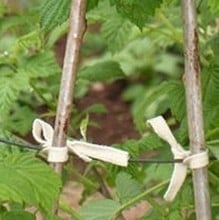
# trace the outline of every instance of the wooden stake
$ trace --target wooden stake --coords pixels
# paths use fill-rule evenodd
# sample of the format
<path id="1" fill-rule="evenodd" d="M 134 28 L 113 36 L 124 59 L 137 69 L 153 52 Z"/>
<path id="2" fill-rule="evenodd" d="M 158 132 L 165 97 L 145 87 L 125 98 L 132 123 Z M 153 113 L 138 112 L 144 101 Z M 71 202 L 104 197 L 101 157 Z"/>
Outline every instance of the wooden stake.
<path id="1" fill-rule="evenodd" d="M 202 101 L 201 93 L 200 72 L 199 52 L 198 45 L 198 38 L 196 18 L 195 0 L 181 0 L 182 8 L 184 35 L 184 45 L 185 67 L 185 85 L 186 95 L 187 111 L 189 134 L 190 144 L 190 148 L 193 154 L 198 153 L 205 150 L 205 144 L 203 124 Z M 196 214 L 197 220 L 211 220 L 210 198 L 209 193 L 208 179 L 207 166 L 202 168 L 193 170 L 193 184 L 195 200 Z"/>
<path id="2" fill-rule="evenodd" d="M 64 147 L 66 144 L 66 136 L 68 127 L 68 123 L 70 115 L 73 99 L 73 93 L 76 77 L 80 50 L 83 37 L 86 27 L 85 17 L 86 9 L 86 0 L 73 0 L 72 2 L 70 20 L 69 33 L 67 39 L 66 48 L 63 67 L 61 82 L 59 97 L 57 110 L 55 124 L 53 141 L 51 146 L 60 147 Z M 53 166 L 56 172 L 60 174 L 62 170 L 62 163 L 54 163 Z"/>

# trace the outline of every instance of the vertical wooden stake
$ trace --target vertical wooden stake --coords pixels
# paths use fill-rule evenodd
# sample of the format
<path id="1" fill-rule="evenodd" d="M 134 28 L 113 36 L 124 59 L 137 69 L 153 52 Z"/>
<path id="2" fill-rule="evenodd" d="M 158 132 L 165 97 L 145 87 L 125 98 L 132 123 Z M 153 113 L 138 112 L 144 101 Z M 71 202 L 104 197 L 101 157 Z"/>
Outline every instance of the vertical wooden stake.
<path id="1" fill-rule="evenodd" d="M 73 93 L 76 77 L 79 58 L 80 49 L 83 37 L 86 27 L 85 17 L 86 9 L 86 0 L 73 0 L 72 2 L 70 20 L 69 33 L 67 39 L 66 48 L 63 67 L 61 82 L 59 96 L 58 104 L 55 123 L 54 134 L 52 146 L 59 147 L 64 147 L 66 143 L 66 133 L 67 135 L 68 122 L 70 115 L 72 104 Z M 60 174 L 62 170 L 62 163 L 54 163 L 53 166 L 56 172 Z"/>
<path id="2" fill-rule="evenodd" d="M 198 45 L 198 38 L 196 16 L 195 0 L 181 0 L 182 6 L 182 10 L 184 34 L 184 45 L 185 67 L 185 87 L 186 93 L 187 111 L 189 134 L 190 144 L 190 148 L 193 154 L 198 153 L 205 149 L 205 144 L 203 124 L 202 105 L 200 74 L 199 52 Z M 209 193 L 208 179 L 207 166 L 202 168 L 193 170 L 193 184 L 195 200 L 196 214 L 197 220 L 211 220 L 210 198 Z"/>

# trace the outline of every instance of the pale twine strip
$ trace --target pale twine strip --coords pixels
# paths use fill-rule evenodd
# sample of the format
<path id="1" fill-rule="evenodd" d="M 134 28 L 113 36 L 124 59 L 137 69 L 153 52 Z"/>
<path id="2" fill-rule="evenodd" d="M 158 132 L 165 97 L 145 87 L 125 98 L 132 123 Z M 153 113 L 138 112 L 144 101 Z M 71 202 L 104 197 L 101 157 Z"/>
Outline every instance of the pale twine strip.
<path id="1" fill-rule="evenodd" d="M 39 119 L 35 119 L 33 123 L 32 134 L 36 141 L 41 144 L 45 148 L 41 151 L 46 151 L 48 154 L 48 159 L 47 157 L 48 162 L 52 162 L 54 163 L 61 162 L 66 162 L 68 159 L 68 152 L 72 152 L 85 161 L 89 163 L 93 159 L 101 160 L 107 162 L 117 165 L 126 167 L 128 164 L 129 156 L 128 152 L 111 147 L 103 145 L 99 145 L 90 143 L 83 141 L 71 140 L 67 140 L 66 147 L 58 147 L 52 146 L 52 140 L 54 132 L 52 126 L 47 123 Z"/>
<path id="2" fill-rule="evenodd" d="M 171 150 L 175 159 L 181 159 L 184 161 L 181 163 L 175 163 L 174 168 L 168 188 L 163 198 L 167 201 L 173 201 L 178 192 L 183 184 L 184 181 L 186 177 L 187 172 L 187 168 L 193 169 L 197 169 L 208 165 L 209 162 L 208 155 L 207 151 L 205 151 L 195 154 L 192 155 L 190 151 L 184 150 L 181 145 L 177 142 L 166 122 L 162 116 L 158 116 L 147 121 L 148 124 L 151 125 L 154 130 L 158 136 L 167 142 L 171 146 Z"/>

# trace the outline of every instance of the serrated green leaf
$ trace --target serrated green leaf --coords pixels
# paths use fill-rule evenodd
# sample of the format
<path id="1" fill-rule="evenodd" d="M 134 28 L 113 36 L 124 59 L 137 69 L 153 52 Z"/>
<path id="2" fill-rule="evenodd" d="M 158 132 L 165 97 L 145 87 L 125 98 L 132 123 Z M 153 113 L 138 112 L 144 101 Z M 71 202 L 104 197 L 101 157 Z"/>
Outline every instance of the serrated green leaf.
<path id="1" fill-rule="evenodd" d="M 23 76 L 24 75 L 14 73 L 14 75 L 8 76 L 4 76 L 0 77 L 0 95 L 1 93 L 0 100 L 0 114 L 3 115 L 8 113 L 13 105 L 16 99 L 19 97 L 20 91 L 22 91 L 27 83 L 27 77 Z"/>
<path id="2" fill-rule="evenodd" d="M 175 81 L 172 81 L 168 83 L 169 87 L 168 95 L 168 99 L 170 104 L 171 113 L 175 116 L 178 121 L 180 121 L 185 117 L 186 113 L 185 95 L 185 92 L 183 83 Z"/>
<path id="3" fill-rule="evenodd" d="M 68 28 L 69 22 L 65 21 L 67 22 L 65 22 L 58 26 L 52 29 L 50 33 L 49 34 L 48 39 L 46 45 L 48 48 L 52 48 L 54 45 L 61 37 L 62 36 L 67 32 Z"/>
<path id="4" fill-rule="evenodd" d="M 205 49 L 208 50 L 208 47 L 212 49 L 215 56 L 216 57 L 218 57 L 219 55 L 219 44 L 218 46 L 219 38 L 219 33 L 215 34 L 214 34 L 208 41 L 205 46 L 204 51 Z M 202 75 L 203 77 L 203 74 Z"/>
<path id="5" fill-rule="evenodd" d="M 53 205 L 59 194 L 61 183 L 59 176 L 52 170 L 52 168 L 46 165 L 42 162 L 29 153 L 23 153 L 18 152 L 14 153 L 10 153 L 3 157 L 0 154 L 0 174 L 1 178 L 0 183 L 0 200 L 5 202 L 12 201 L 20 203 L 24 203 L 34 205 L 41 209 L 45 211 L 51 211 Z"/>
<path id="6" fill-rule="evenodd" d="M 4 121 L 10 120 L 10 123 L 5 123 L 6 130 L 7 129 L 11 131 L 22 135 L 23 136 L 28 133 L 31 129 L 33 120 L 37 117 L 37 114 L 33 112 L 34 111 L 27 106 L 17 106 L 13 112 Z"/>
<path id="7" fill-rule="evenodd" d="M 159 137 L 155 134 L 150 134 L 152 135 L 144 136 L 138 141 L 139 148 L 142 150 L 140 151 L 142 151 L 154 149 L 156 149 L 162 146 L 162 143 Z"/>
<path id="8" fill-rule="evenodd" d="M 120 208 L 120 204 L 118 202 L 108 199 L 104 199 L 100 200 L 92 201 L 84 206 L 80 211 L 80 213 L 84 219 L 89 220 L 110 220 L 114 215 L 116 211 Z"/>
<path id="9" fill-rule="evenodd" d="M 166 180 L 171 177 L 171 173 L 173 168 L 172 166 L 167 164 L 163 165 L 160 165 L 155 164 L 148 166 L 146 171 L 147 181 L 155 180 L 157 181 Z M 152 174 L 154 175 L 151 175 Z"/>
<path id="10" fill-rule="evenodd" d="M 125 77 L 125 76 L 118 63 L 114 61 L 104 61 L 106 62 L 102 62 L 95 64 L 94 65 L 85 67 L 80 70 L 78 75 L 79 79 L 85 79 L 91 82 L 102 81 L 114 80 Z"/>
<path id="11" fill-rule="evenodd" d="M 204 84 L 206 84 L 204 93 L 205 95 L 204 100 L 205 108 L 208 109 L 212 109 L 210 108 L 219 106 L 219 100 L 214 97 L 218 95 L 216 94 L 219 94 L 219 67 L 218 62 L 219 58 L 215 58 L 211 63 L 209 67 L 205 70 L 205 73 L 207 76 L 205 80 Z"/>
<path id="12" fill-rule="evenodd" d="M 132 22 L 138 26 L 140 28 L 144 27 L 149 17 L 155 13 L 155 9 L 161 6 L 162 0 L 115 0 L 117 11 L 122 15 L 127 18 Z"/>
<path id="13" fill-rule="evenodd" d="M 139 183 L 131 177 L 131 175 L 124 172 L 121 172 L 117 175 L 116 180 L 116 191 L 118 196 L 121 203 L 125 203 L 126 202 L 133 197 L 136 196 L 142 192 L 142 189 Z"/>
<path id="14" fill-rule="evenodd" d="M 55 26 L 60 25 L 67 20 L 68 16 L 69 18 L 70 10 L 71 0 L 44 0 L 41 7 L 40 15 L 40 24 L 43 29 L 50 30 L 55 27 Z"/>
<path id="15" fill-rule="evenodd" d="M 13 210 L 15 211 L 6 212 L 3 214 L 1 219 L 4 220 L 16 220 L 14 219 L 19 220 L 34 220 L 36 219 L 34 215 L 26 211 L 22 210 Z"/>
<path id="16" fill-rule="evenodd" d="M 101 0 L 96 7 L 92 10 L 88 11 L 87 15 L 86 13 L 86 19 L 87 17 L 88 21 L 95 22 L 97 21 L 102 22 L 107 20 L 115 16 L 117 16 L 116 8 L 111 6 L 108 0 Z"/>
<path id="17" fill-rule="evenodd" d="M 60 67 L 56 61 L 54 53 L 50 51 L 45 51 L 25 59 L 20 63 L 20 67 L 18 70 L 18 72 L 25 72 L 28 76 L 30 78 L 46 77 L 60 72 L 61 71 Z"/>
<path id="18" fill-rule="evenodd" d="M 40 49 L 42 43 L 40 38 L 40 34 L 39 30 L 35 30 L 25 35 L 20 37 L 21 38 L 18 38 L 17 42 L 18 46 L 25 49 L 29 49 L 36 50 Z"/>
<path id="19" fill-rule="evenodd" d="M 216 58 L 211 61 L 209 67 L 205 68 L 202 75 L 203 92 L 204 100 L 204 106 L 205 124 L 205 128 L 208 129 L 213 128 L 218 126 L 219 117 L 219 110 L 218 112 L 219 106 L 219 100 L 216 98 L 219 94 L 219 72 L 218 57 L 214 57 Z"/>
<path id="20" fill-rule="evenodd" d="M 152 112 L 154 115 L 157 111 L 160 114 L 164 113 L 157 108 L 161 108 L 162 110 L 166 110 L 166 108 L 170 108 L 171 112 L 175 116 L 177 120 L 181 121 L 185 116 L 186 112 L 185 103 L 185 97 L 183 84 L 179 82 L 175 81 L 171 81 L 169 82 L 165 82 L 156 87 L 151 90 L 148 90 L 139 95 L 138 99 L 136 99 L 136 103 L 133 106 L 132 112 L 134 117 L 134 121 L 138 130 L 140 131 L 144 131 L 146 126 L 145 127 L 145 122 L 148 117 L 153 117 L 153 115 L 150 115 L 150 108 L 153 107 Z M 164 104 L 165 104 L 164 108 L 162 108 Z"/>
<path id="21" fill-rule="evenodd" d="M 156 87 L 149 91 L 145 91 L 145 93 L 139 94 L 138 102 L 135 103 L 135 106 L 133 106 L 132 113 L 134 118 L 134 122 L 136 126 L 136 128 L 140 131 L 144 131 L 146 126 L 145 123 L 145 122 L 147 118 L 145 116 L 146 111 L 152 104 L 156 102 L 158 105 L 158 103 L 162 97 L 166 96 L 167 98 L 168 93 L 171 88 L 168 83 L 165 82 Z"/>
<path id="22" fill-rule="evenodd" d="M 112 17 L 111 17 L 104 22 L 102 26 L 101 33 L 103 37 L 106 41 L 107 45 L 110 50 L 110 51 L 114 52 L 118 51 L 124 47 L 128 41 L 128 37 L 132 29 L 133 25 L 127 20 L 117 15 L 116 15 Z"/>

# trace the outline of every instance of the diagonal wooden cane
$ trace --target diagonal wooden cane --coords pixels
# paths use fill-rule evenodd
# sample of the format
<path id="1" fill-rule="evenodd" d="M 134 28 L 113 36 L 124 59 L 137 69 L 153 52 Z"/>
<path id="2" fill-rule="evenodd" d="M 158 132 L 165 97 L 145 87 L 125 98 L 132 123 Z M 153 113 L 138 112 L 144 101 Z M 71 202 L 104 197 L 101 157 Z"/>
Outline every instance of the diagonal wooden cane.
<path id="1" fill-rule="evenodd" d="M 73 100 L 73 94 L 76 78 L 79 59 L 80 50 L 84 33 L 86 28 L 85 16 L 86 10 L 86 0 L 73 0 L 72 2 L 70 18 L 69 33 L 67 39 L 66 48 L 63 67 L 61 82 L 57 109 L 52 146 L 57 147 L 64 147 L 66 144 L 66 137 L 70 115 Z M 61 175 L 63 163 L 53 163 L 54 170 Z"/>

